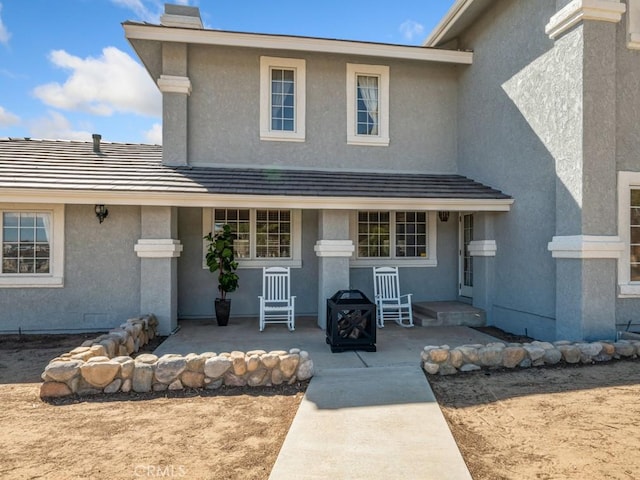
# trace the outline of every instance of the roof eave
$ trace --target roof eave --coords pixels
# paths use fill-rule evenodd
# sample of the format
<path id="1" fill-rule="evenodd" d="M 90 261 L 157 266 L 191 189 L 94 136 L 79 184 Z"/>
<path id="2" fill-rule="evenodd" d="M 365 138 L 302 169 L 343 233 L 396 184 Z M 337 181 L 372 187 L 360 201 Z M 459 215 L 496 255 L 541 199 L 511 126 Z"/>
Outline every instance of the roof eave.
<path id="1" fill-rule="evenodd" d="M 201 30 L 132 23 L 124 22 L 125 37 L 130 41 L 135 39 L 165 42 L 174 42 L 209 45 L 309 52 L 344 54 L 362 56 L 367 56 L 448 63 L 468 65 L 473 62 L 473 53 L 415 46 L 411 46 L 304 37 L 268 34 L 247 33 L 212 30 Z"/>
<path id="2" fill-rule="evenodd" d="M 487 6 L 491 5 L 493 0 L 456 0 L 452 6 L 439 23 L 427 37 L 423 43 L 424 47 L 436 48 L 445 43 L 455 38 L 465 29 L 474 22 L 479 15 Z"/>
<path id="3" fill-rule="evenodd" d="M 134 191 L 55 189 L 6 189 L 0 188 L 0 202 L 50 204 L 62 203 L 67 204 L 92 204 L 162 206 L 193 207 L 234 207 L 293 208 L 310 209 L 338 209 L 342 210 L 363 209 L 404 210 L 427 210 L 507 212 L 515 201 L 511 198 L 492 199 L 450 198 L 353 197 L 329 197 L 278 195 L 261 195 L 194 193 Z"/>

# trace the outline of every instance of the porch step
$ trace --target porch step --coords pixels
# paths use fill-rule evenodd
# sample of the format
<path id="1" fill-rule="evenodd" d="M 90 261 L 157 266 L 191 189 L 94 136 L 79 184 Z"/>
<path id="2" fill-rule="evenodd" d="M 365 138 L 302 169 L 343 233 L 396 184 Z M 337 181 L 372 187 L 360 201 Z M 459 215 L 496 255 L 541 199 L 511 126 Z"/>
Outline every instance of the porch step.
<path id="1" fill-rule="evenodd" d="M 424 326 L 470 326 L 472 327 L 485 326 L 486 322 L 486 315 L 484 310 L 472 306 L 461 302 L 451 301 L 441 301 L 437 302 L 423 302 L 413 303 L 414 324 Z"/>

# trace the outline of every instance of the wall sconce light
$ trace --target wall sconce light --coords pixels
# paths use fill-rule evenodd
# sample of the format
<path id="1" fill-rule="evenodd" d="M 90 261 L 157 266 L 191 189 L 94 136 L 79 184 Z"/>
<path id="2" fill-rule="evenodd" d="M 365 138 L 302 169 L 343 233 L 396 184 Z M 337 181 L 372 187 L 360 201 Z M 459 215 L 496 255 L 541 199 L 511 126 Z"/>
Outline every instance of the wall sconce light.
<path id="1" fill-rule="evenodd" d="M 95 207 L 95 213 L 99 221 L 99 223 L 102 223 L 109 213 L 104 204 L 100 204 L 100 205 L 96 204 Z"/>
<path id="2" fill-rule="evenodd" d="M 441 222 L 447 222 L 449 218 L 450 214 L 450 212 L 448 211 L 439 211 L 438 214 L 438 216 Z"/>

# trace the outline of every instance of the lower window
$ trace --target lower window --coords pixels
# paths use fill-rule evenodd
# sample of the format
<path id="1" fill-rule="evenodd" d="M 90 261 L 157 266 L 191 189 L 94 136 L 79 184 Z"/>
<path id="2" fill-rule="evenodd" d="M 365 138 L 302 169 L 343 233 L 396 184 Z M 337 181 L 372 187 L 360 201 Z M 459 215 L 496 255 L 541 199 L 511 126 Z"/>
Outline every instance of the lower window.
<path id="1" fill-rule="evenodd" d="M 2 274 L 50 274 L 50 258 L 51 214 L 47 212 L 3 212 L 2 217 Z"/>
<path id="2" fill-rule="evenodd" d="M 51 210 L 45 209 L 26 209 L 0 206 L 0 243 L 2 247 L 0 254 L 0 287 L 57 286 L 62 286 L 62 276 L 64 245 L 64 210 L 63 206 L 55 207 Z"/>
<path id="3" fill-rule="evenodd" d="M 299 210 L 281 209 L 215 209 L 203 209 L 203 236 L 212 230 L 214 234 L 222 230 L 224 224 L 230 225 L 232 231 L 236 236 L 234 243 L 236 258 L 239 262 L 239 267 L 255 267 L 272 265 L 301 267 L 301 214 Z"/>
<path id="4" fill-rule="evenodd" d="M 360 211 L 355 214 L 355 219 L 352 223 L 352 231 L 355 232 L 356 258 L 352 263 L 356 265 L 368 266 L 372 265 L 397 264 L 407 265 L 412 264 L 423 266 L 428 265 L 436 265 L 435 234 L 435 218 L 432 213 L 424 211 Z"/>

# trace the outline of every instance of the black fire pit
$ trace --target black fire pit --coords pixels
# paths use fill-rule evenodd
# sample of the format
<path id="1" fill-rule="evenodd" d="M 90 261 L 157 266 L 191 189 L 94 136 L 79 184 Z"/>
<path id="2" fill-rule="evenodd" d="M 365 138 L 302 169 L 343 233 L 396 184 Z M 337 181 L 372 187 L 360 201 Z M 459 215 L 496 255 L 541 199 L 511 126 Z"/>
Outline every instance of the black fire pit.
<path id="1" fill-rule="evenodd" d="M 376 306 L 360 290 L 340 290 L 327 300 L 326 343 L 330 345 L 332 352 L 342 352 L 346 350 L 362 350 L 372 352 L 376 351 Z"/>

